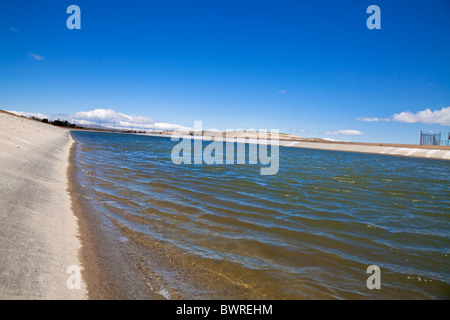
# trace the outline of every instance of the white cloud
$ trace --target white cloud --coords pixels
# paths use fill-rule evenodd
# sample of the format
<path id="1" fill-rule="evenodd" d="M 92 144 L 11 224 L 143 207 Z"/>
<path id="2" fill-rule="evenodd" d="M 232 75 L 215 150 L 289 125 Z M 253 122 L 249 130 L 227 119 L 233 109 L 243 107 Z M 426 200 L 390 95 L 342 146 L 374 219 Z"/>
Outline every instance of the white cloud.
<path id="1" fill-rule="evenodd" d="M 358 130 L 353 130 L 347 129 L 345 130 L 329 131 L 325 132 L 325 134 L 330 135 L 347 135 L 356 136 L 363 135 L 364 133 Z"/>
<path id="2" fill-rule="evenodd" d="M 13 32 L 19 32 L 19 30 L 15 28 L 11 27 L 8 29 Z"/>
<path id="3" fill-rule="evenodd" d="M 7 111 L 15 114 L 29 117 L 34 116 L 42 119 L 47 118 L 50 120 L 60 119 L 75 123 L 81 126 L 86 125 L 97 126 L 99 125 L 103 127 L 121 129 L 147 130 L 150 131 L 154 130 L 183 131 L 190 131 L 194 129 L 176 124 L 161 122 L 142 116 L 135 116 L 117 112 L 111 109 L 93 109 L 95 110 L 77 112 L 73 114 L 53 114 L 49 116 L 40 113 L 36 113 L 19 111 Z"/>
<path id="4" fill-rule="evenodd" d="M 388 122 L 392 120 L 390 118 L 386 118 L 370 117 L 360 117 L 356 119 L 359 121 L 374 122 L 378 122 L 383 121 Z"/>
<path id="5" fill-rule="evenodd" d="M 279 90 L 279 92 L 283 94 L 287 94 L 287 91 L 285 90 Z"/>
<path id="6" fill-rule="evenodd" d="M 29 53 L 29 56 L 34 59 L 40 61 L 46 60 L 45 59 L 44 57 L 33 53 Z"/>
<path id="7" fill-rule="evenodd" d="M 448 107 L 444 107 L 440 110 L 431 111 L 429 108 L 425 109 L 425 110 L 414 113 L 408 111 L 399 113 L 392 116 L 392 120 L 405 123 L 414 123 L 418 122 L 426 124 L 439 124 L 445 126 L 450 126 L 450 106 Z"/>
<path id="8" fill-rule="evenodd" d="M 432 111 L 428 108 L 419 112 L 415 113 L 408 111 L 394 114 L 389 118 L 367 117 L 361 117 L 357 118 L 358 121 L 375 122 L 383 121 L 387 122 L 392 121 L 407 123 L 418 123 L 416 122 L 427 124 L 439 124 L 445 126 L 450 126 L 450 106 L 448 107 L 444 107 L 440 110 L 436 110 Z"/>
<path id="9" fill-rule="evenodd" d="M 81 111 L 76 113 L 70 116 L 75 120 L 79 120 L 95 122 L 115 122 L 113 121 L 120 122 L 128 122 L 132 123 L 134 119 L 137 120 L 137 118 L 115 111 L 111 109 L 95 109 L 88 111 Z M 146 121 L 153 124 L 153 120 L 149 119 Z M 142 122 L 142 118 L 140 122 Z"/>
<path id="10" fill-rule="evenodd" d="M 132 128 L 136 130 L 178 130 L 183 131 L 192 130 L 192 128 L 187 127 L 176 124 L 162 122 L 158 122 L 150 118 L 139 116 L 129 115 L 115 111 L 111 109 L 94 109 L 94 110 L 78 112 L 72 115 L 61 117 L 71 122 L 75 122 L 80 125 L 100 125 L 104 127 L 130 129 Z"/>
<path id="11" fill-rule="evenodd" d="M 20 116 L 31 117 L 33 116 L 39 118 L 43 119 L 44 118 L 49 118 L 45 115 L 40 113 L 37 113 L 27 112 L 19 111 L 8 110 L 6 111 Z"/>
<path id="12" fill-rule="evenodd" d="M 297 129 L 296 132 L 299 133 L 306 133 L 309 131 L 306 129 Z"/>

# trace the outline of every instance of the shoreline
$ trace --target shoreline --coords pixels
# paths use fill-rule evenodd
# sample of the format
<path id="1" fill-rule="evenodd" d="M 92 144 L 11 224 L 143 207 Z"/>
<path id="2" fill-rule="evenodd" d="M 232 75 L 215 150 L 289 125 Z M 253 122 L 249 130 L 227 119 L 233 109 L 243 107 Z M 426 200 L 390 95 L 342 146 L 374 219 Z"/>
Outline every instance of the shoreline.
<path id="1" fill-rule="evenodd" d="M 105 226 L 106 217 L 100 212 L 96 211 L 88 193 L 78 181 L 77 176 L 79 172 L 75 161 L 77 142 L 66 128 L 57 127 L 8 113 L 0 110 L 0 208 L 0 300 L 92 300 L 165 299 L 149 288 L 139 272 L 130 266 L 112 229 L 121 226 Z M 70 289 L 70 285 L 78 282 L 81 286 Z M 73 281 L 77 274 L 73 267 L 79 270 L 77 280 Z"/>
<path id="2" fill-rule="evenodd" d="M 279 138 L 279 146 L 321 150 L 349 152 L 386 155 L 445 160 L 450 160 L 450 146 L 426 145 L 422 145 L 398 143 L 380 143 L 358 142 L 336 141 L 328 141 L 323 139 L 294 137 L 290 135 L 280 133 Z M 210 136 L 188 135 L 183 132 L 170 134 L 160 133 L 149 133 L 127 132 L 104 129 L 99 130 L 93 129 L 77 129 L 71 128 L 70 131 L 128 134 L 158 137 L 169 138 L 175 137 L 180 138 L 203 139 L 203 141 L 212 141 L 213 139 L 218 141 L 246 143 L 256 143 L 267 144 L 271 140 L 259 139 L 252 133 L 234 133 L 232 138 L 217 136 L 212 137 Z M 222 135 L 226 132 L 217 132 Z"/>
<path id="3" fill-rule="evenodd" d="M 407 147 L 391 145 L 392 146 L 380 144 L 380 146 L 372 145 L 367 145 L 355 143 L 333 143 L 329 144 L 325 143 L 303 142 L 296 142 L 295 144 L 289 143 L 280 143 L 281 146 L 301 148 L 309 149 L 322 150 L 345 152 L 351 152 L 367 154 L 373 154 L 414 158 L 419 158 L 441 160 L 450 160 L 450 148 L 446 149 L 411 147 Z"/>
<path id="4" fill-rule="evenodd" d="M 398 156 L 416 158 L 434 159 L 441 160 L 450 160 L 450 146 L 422 145 L 387 143 L 371 143 L 355 142 L 333 141 L 316 141 L 316 139 L 305 139 L 302 141 L 300 137 L 299 140 L 287 139 L 279 139 L 279 146 L 286 147 L 291 147 L 309 149 L 359 153 Z M 177 137 L 181 139 L 185 138 L 200 139 L 200 136 L 168 134 L 134 133 L 129 133 L 117 131 L 77 129 L 70 129 L 70 131 L 92 132 L 107 133 L 128 134 L 167 138 Z M 270 140 L 240 137 L 231 138 L 213 137 L 218 141 L 245 143 L 256 143 L 267 144 Z M 202 136 L 203 141 L 212 141 L 211 136 Z"/>
<path id="5" fill-rule="evenodd" d="M 89 293 L 88 300 L 119 300 L 142 299 L 160 299 L 160 297 L 149 290 L 144 281 L 134 272 L 130 268 L 120 248 L 122 244 L 117 240 L 120 236 L 116 236 L 113 229 L 118 226 L 111 226 L 107 231 L 105 226 L 108 222 L 108 218 L 101 213 L 97 214 L 98 210 L 95 208 L 90 200 L 90 196 L 79 180 L 79 169 L 76 163 L 76 153 L 77 143 L 73 136 L 74 142 L 71 148 L 70 153 L 68 173 L 69 179 L 69 190 L 71 195 L 73 212 L 78 219 L 80 236 L 82 245 L 79 253 L 84 272 L 83 277 Z"/>
<path id="6" fill-rule="evenodd" d="M 354 142 L 318 142 L 308 141 L 286 140 L 279 140 L 279 146 L 286 147 L 291 147 L 308 149 L 347 152 L 396 156 L 444 160 L 450 160 L 450 146 L 432 146 L 420 145 L 394 144 L 390 143 L 386 144 L 360 143 Z M 243 143 L 270 144 L 270 140 L 238 138 L 227 138 L 217 137 L 216 140 L 218 141 Z M 142 134 L 148 136 L 171 138 L 173 137 L 197 139 L 201 138 L 205 141 L 212 141 L 211 137 L 205 136 L 204 137 L 183 135 L 179 136 L 173 135 L 147 134 Z"/>
<path id="7" fill-rule="evenodd" d="M 72 203 L 68 188 L 68 171 L 70 148 L 74 141 L 68 131 L 5 113 L 0 113 L 0 191 L 2 195 L 0 199 L 0 299 L 25 300 L 43 299 L 48 300 L 73 300 L 86 299 L 88 293 L 82 279 L 83 272 L 79 258 L 81 243 L 77 219 L 71 208 Z M 81 269 L 80 288 L 69 289 L 69 278 L 78 274 L 70 270 L 71 265 Z"/>

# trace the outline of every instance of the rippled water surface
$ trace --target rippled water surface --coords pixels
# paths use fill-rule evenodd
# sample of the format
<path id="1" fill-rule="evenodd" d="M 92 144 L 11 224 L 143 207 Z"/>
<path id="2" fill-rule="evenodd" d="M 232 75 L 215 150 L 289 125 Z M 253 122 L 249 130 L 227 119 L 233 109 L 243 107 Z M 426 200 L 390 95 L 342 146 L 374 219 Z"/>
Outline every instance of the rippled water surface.
<path id="1" fill-rule="evenodd" d="M 137 135 L 83 132 L 71 132 L 77 142 L 76 163 L 80 170 L 79 181 L 88 193 L 99 214 L 112 223 L 120 235 L 118 240 L 124 243 L 123 254 L 151 289 L 170 299 L 373 299 L 446 299 L 450 298 L 450 162 L 446 161 L 281 147 L 279 172 L 272 176 L 260 175 L 260 165 L 182 165 L 173 164 L 169 153 L 176 144 L 168 138 Z M 365 272 L 370 264 L 381 267 L 381 290 L 369 290 L 365 284 L 369 275 Z"/>

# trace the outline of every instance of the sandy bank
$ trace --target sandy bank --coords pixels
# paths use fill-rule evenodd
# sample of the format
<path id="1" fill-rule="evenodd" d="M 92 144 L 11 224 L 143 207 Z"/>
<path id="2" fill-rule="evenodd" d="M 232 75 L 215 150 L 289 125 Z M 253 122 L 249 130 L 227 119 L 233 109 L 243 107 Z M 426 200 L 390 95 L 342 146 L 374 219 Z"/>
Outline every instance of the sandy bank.
<path id="1" fill-rule="evenodd" d="M 290 135 L 279 135 L 279 145 L 285 147 L 293 147 L 311 149 L 317 149 L 335 151 L 366 153 L 399 156 L 425 158 L 445 160 L 450 160 L 450 146 L 435 146 L 419 145 L 397 144 L 390 143 L 388 144 L 362 143 L 340 142 L 335 141 L 330 142 L 320 139 L 304 139 Z M 255 135 L 249 135 L 245 133 L 234 134 L 232 139 L 220 137 L 212 138 L 221 141 L 225 141 L 245 143 L 268 143 L 268 140 L 260 139 Z M 148 135 L 172 138 L 173 137 L 199 139 L 206 141 L 211 141 L 211 137 L 207 136 L 174 135 L 156 134 L 145 134 Z"/>
<path id="2" fill-rule="evenodd" d="M 82 299 L 87 297 L 86 288 L 82 280 L 80 289 L 68 289 L 67 281 L 71 274 L 67 273 L 68 266 L 80 266 L 79 255 L 81 244 L 79 237 L 77 219 L 71 210 L 71 199 L 67 190 L 68 184 L 67 170 L 70 148 L 73 142 L 69 131 L 45 124 L 0 112 L 0 299 Z"/>
<path id="3" fill-rule="evenodd" d="M 387 155 L 412 157 L 436 159 L 446 160 L 450 160 L 450 148 L 448 149 L 425 148 L 422 146 L 407 146 L 409 147 L 398 145 L 378 145 L 380 146 L 366 144 L 334 143 L 297 142 L 290 142 L 280 141 L 281 146 L 316 149 L 338 151 L 354 152 Z"/>

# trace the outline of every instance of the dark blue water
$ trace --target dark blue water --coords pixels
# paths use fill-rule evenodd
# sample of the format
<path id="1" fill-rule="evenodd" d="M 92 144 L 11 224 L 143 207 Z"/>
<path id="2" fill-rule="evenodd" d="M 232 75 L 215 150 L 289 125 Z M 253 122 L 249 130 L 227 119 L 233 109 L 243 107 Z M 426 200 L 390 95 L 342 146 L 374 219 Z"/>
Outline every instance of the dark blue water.
<path id="1" fill-rule="evenodd" d="M 272 176 L 260 176 L 261 165 L 195 165 L 174 165 L 171 160 L 171 150 L 178 143 L 166 138 L 140 135 L 82 132 L 75 131 L 71 133 L 77 142 L 76 163 L 80 169 L 79 182 L 88 192 L 98 215 L 102 215 L 115 228 L 123 247 L 123 254 L 149 287 L 167 298 L 206 299 L 444 299 L 450 298 L 450 161 L 280 147 L 279 172 Z M 366 271 L 371 264 L 381 268 L 381 289 L 367 289 L 366 281 L 369 276 Z"/>

